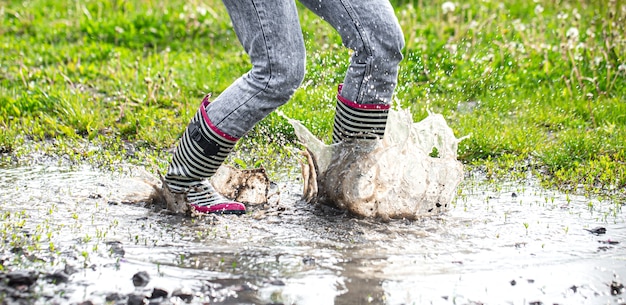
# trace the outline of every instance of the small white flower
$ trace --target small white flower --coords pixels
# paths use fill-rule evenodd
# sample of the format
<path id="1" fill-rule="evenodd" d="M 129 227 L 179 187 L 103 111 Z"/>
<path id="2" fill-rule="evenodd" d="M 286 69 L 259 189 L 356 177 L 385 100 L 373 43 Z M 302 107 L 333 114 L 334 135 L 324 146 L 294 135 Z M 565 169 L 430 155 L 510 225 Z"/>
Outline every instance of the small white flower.
<path id="1" fill-rule="evenodd" d="M 452 12 L 455 11 L 456 6 L 455 5 L 453 2 L 447 1 L 442 4 L 442 8 L 443 14 L 447 14 Z"/>
<path id="2" fill-rule="evenodd" d="M 589 28 L 589 30 L 588 28 L 586 32 L 585 32 L 587 36 L 591 38 L 595 38 L 596 35 L 595 34 L 591 28 Z"/>
<path id="3" fill-rule="evenodd" d="M 202 16 L 205 16 L 207 13 L 207 9 L 204 7 L 197 7 L 197 9 L 196 9 L 198 13 Z"/>
<path id="4" fill-rule="evenodd" d="M 526 28 L 525 24 L 522 23 L 520 19 L 516 19 L 513 21 L 513 25 L 516 31 L 522 32 L 526 30 Z"/>
<path id="5" fill-rule="evenodd" d="M 540 15 L 544 10 L 543 6 L 539 4 L 537 4 L 534 10 L 534 12 L 538 15 Z"/>
<path id="6" fill-rule="evenodd" d="M 595 56 L 593 62 L 595 66 L 596 66 L 600 65 L 603 61 L 603 58 L 599 56 Z"/>
<path id="7" fill-rule="evenodd" d="M 493 55 L 495 54 L 490 53 L 486 55 L 481 58 L 481 61 L 484 62 L 491 62 L 495 56 Z"/>
<path id="8" fill-rule="evenodd" d="M 577 41 L 579 37 L 579 33 L 578 29 L 574 27 L 570 27 L 566 33 L 566 36 L 568 39 Z"/>
<path id="9" fill-rule="evenodd" d="M 447 44 L 446 43 L 445 48 L 450 54 L 456 54 L 458 49 L 458 45 L 456 44 Z"/>
<path id="10" fill-rule="evenodd" d="M 626 73 L 626 64 L 620 64 L 618 67 L 618 71 L 621 73 Z"/>
<path id="11" fill-rule="evenodd" d="M 560 12 L 557 14 L 557 18 L 561 20 L 564 20 L 568 18 L 568 14 L 566 13 Z"/>

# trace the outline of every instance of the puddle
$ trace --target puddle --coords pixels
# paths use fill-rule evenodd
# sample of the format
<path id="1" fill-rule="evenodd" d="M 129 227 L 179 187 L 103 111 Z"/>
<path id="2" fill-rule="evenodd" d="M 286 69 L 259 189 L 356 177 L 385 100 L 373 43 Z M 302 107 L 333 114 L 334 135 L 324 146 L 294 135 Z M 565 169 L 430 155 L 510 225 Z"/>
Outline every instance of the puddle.
<path id="1" fill-rule="evenodd" d="M 86 167 L 31 166 L 15 168 L 0 168 L 0 213 L 2 217 L 1 261 L 4 271 L 35 270 L 41 274 L 28 295 L 20 295 L 28 304 L 79 303 L 88 300 L 95 304 L 126 304 L 130 294 L 151 294 L 156 287 L 178 297 L 154 299 L 152 304 L 183 303 L 181 297 L 194 304 L 587 304 L 617 304 L 625 302 L 626 294 L 619 289 L 612 292 L 610 286 L 622 284 L 626 275 L 626 225 L 620 204 L 539 189 L 536 183 L 491 185 L 481 183 L 480 177 L 468 177 L 459 187 L 459 193 L 447 214 L 413 221 L 395 220 L 387 222 L 354 218 L 326 207 L 317 208 L 300 201 L 302 187 L 299 182 L 278 182 L 279 193 L 269 207 L 250 207 L 250 213 L 243 216 L 215 216 L 193 219 L 159 213 L 141 206 L 119 204 L 111 200 L 125 177 L 121 174 L 105 173 Z M 67 282 L 55 283 L 44 276 L 65 268 L 76 269 Z M 140 271 L 146 271 L 150 279 L 144 287 L 134 288 L 132 277 Z M 607 233 L 596 235 L 586 230 L 604 227 Z"/>

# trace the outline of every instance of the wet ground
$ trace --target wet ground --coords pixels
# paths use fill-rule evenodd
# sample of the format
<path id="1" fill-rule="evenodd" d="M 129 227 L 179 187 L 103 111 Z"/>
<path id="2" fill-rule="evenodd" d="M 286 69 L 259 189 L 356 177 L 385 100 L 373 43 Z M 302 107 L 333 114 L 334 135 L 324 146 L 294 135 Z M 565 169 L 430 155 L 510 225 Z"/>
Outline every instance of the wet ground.
<path id="1" fill-rule="evenodd" d="M 250 213 L 243 216 L 211 216 L 198 219 L 166 214 L 140 205 L 124 205 L 115 199 L 126 174 L 102 172 L 85 166 L 36 165 L 25 167 L 0 167 L 0 209 L 2 229 L 0 298 L 4 304 L 285 304 L 625 304 L 626 296 L 623 285 L 626 274 L 626 221 L 622 203 L 564 194 L 539 188 L 535 182 L 486 184 L 479 175 L 469 175 L 461 185 L 453 207 L 445 214 L 416 221 L 395 220 L 388 222 L 355 218 L 333 209 L 310 206 L 300 201 L 301 186 L 299 181 L 277 182 L 270 205 L 250 207 Z"/>

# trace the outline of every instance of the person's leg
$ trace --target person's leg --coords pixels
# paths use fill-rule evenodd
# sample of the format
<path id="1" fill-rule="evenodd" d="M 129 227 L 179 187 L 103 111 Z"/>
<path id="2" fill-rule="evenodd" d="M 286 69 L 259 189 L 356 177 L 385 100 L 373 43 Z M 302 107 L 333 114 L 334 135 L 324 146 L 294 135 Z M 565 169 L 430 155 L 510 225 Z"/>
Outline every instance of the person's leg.
<path id="1" fill-rule="evenodd" d="M 249 56 L 252 64 L 252 69 L 233 83 L 212 102 L 206 98 L 179 142 L 165 178 L 166 183 L 171 190 L 178 193 L 185 193 L 193 208 L 201 212 L 244 213 L 246 208 L 243 204 L 227 200 L 216 192 L 208 181 L 227 157 L 237 141 L 257 123 L 275 109 L 289 100 L 302 81 L 305 69 L 305 51 L 295 3 L 291 0 L 264 1 L 260 0 L 224 0 L 238 38 Z"/>
<path id="2" fill-rule="evenodd" d="M 402 50 L 404 46 L 404 37 L 392 7 L 388 0 L 300 0 L 301 3 L 325 20 L 338 31 L 345 46 L 353 50 L 348 69 L 343 84 L 339 89 L 337 108 L 333 130 L 333 142 L 338 142 L 352 138 L 361 138 L 372 139 L 384 135 L 387 115 L 394 89 L 397 83 L 398 67 L 399 63 L 402 59 Z"/>
<path id="3" fill-rule="evenodd" d="M 249 56 L 252 64 L 252 69 L 236 81 L 216 98 L 207 111 L 209 117 L 216 127 L 223 131 L 236 137 L 241 137 L 251 129 L 257 123 L 274 110 L 288 101 L 302 82 L 305 72 L 305 48 L 295 2 L 291 0 L 274 0 L 270 1 L 254 0 L 222 0 L 225 4 L 240 42 Z"/>

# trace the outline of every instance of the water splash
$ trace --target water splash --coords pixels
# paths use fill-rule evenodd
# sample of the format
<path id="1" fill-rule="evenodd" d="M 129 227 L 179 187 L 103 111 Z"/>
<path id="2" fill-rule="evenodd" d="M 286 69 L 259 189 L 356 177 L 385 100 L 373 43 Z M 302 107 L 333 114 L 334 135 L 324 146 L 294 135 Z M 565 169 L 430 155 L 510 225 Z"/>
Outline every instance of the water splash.
<path id="1" fill-rule="evenodd" d="M 415 219 L 427 215 L 434 215 L 446 211 L 454 196 L 456 188 L 463 178 L 463 166 L 457 159 L 457 145 L 463 138 L 457 139 L 441 115 L 430 113 L 428 117 L 420 122 L 414 123 L 408 110 L 390 110 L 385 136 L 381 139 L 374 141 L 359 140 L 331 145 L 326 145 L 318 139 L 299 122 L 283 115 L 293 126 L 297 136 L 306 148 L 307 164 L 303 166 L 304 189 L 302 194 L 307 202 L 316 202 L 335 206 L 361 216 L 370 217 Z"/>

